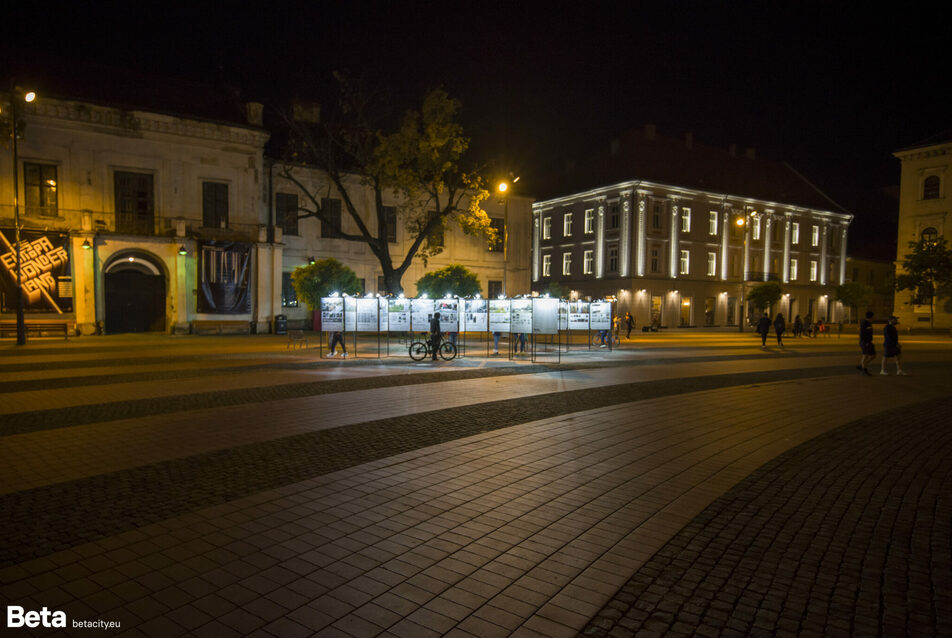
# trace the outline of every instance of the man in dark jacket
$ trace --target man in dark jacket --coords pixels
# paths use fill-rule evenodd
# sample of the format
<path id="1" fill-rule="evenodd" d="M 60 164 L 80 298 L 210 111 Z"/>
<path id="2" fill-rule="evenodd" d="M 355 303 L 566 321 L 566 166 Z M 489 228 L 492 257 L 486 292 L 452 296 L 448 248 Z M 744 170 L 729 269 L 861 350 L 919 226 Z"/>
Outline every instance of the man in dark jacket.
<path id="1" fill-rule="evenodd" d="M 909 373 L 904 372 L 901 367 L 901 348 L 899 344 L 898 333 L 896 326 L 898 323 L 898 317 L 892 315 L 889 319 L 884 329 L 883 353 L 881 375 L 888 375 L 886 368 L 886 360 L 892 358 L 896 360 L 897 375 L 905 376 Z"/>
<path id="2" fill-rule="evenodd" d="M 757 326 L 757 330 L 762 338 L 762 348 L 766 350 L 766 339 L 770 331 L 771 325 L 771 321 L 767 312 L 765 311 L 759 320 Z"/>
<path id="3" fill-rule="evenodd" d="M 432 355 L 432 360 L 437 361 L 437 355 L 441 339 L 440 314 L 441 313 L 437 312 L 430 318 L 430 339 Z"/>
<path id="4" fill-rule="evenodd" d="M 861 372 L 868 376 L 872 376 L 867 367 L 872 362 L 875 357 L 875 350 L 873 342 L 874 334 L 872 323 L 873 312 L 869 311 L 866 314 L 864 319 L 860 321 L 859 328 L 859 338 L 861 354 L 861 363 L 857 367 Z"/>

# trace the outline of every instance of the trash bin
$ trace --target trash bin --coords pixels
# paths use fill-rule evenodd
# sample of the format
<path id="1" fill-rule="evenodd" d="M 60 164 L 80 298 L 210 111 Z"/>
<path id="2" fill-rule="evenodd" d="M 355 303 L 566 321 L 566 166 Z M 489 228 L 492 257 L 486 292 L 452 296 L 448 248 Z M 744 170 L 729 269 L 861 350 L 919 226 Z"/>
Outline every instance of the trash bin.
<path id="1" fill-rule="evenodd" d="M 275 320 L 274 333 L 278 335 L 287 335 L 287 317 L 284 315 L 276 315 Z"/>

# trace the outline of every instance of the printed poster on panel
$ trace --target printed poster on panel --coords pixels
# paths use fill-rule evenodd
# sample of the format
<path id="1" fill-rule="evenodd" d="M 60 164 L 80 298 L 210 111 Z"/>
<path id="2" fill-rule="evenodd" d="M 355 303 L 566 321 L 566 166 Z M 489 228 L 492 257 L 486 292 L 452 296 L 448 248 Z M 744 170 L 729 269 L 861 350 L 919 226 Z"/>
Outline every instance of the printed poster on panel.
<path id="1" fill-rule="evenodd" d="M 393 332 L 405 332 L 410 331 L 411 327 L 411 309 L 410 311 L 411 300 L 405 298 L 387 299 L 388 304 L 389 330 Z"/>
<path id="2" fill-rule="evenodd" d="M 591 302 L 591 330 L 611 330 L 611 302 Z"/>
<path id="3" fill-rule="evenodd" d="M 338 297 L 321 298 L 321 322 L 322 330 L 330 332 L 343 331 L 343 299 Z"/>
<path id="4" fill-rule="evenodd" d="M 589 330 L 589 302 L 581 301 L 570 301 L 568 304 L 568 330 Z"/>
<path id="5" fill-rule="evenodd" d="M 344 327 L 346 332 L 351 332 L 356 330 L 356 319 L 357 309 L 356 298 L 352 297 L 344 297 Z"/>
<path id="6" fill-rule="evenodd" d="M 441 332 L 459 332 L 459 298 L 445 299 L 434 300 L 434 304 L 435 312 L 440 312 L 440 326 Z"/>
<path id="7" fill-rule="evenodd" d="M 411 299 L 411 322 L 413 331 L 429 331 L 429 321 L 434 311 L 434 301 L 431 299 Z"/>
<path id="8" fill-rule="evenodd" d="M 376 332 L 379 326 L 377 314 L 378 308 L 378 302 L 376 298 L 359 298 L 355 300 L 356 302 L 356 328 L 358 332 Z"/>
<path id="9" fill-rule="evenodd" d="M 20 235 L 21 245 L 20 255 L 21 279 L 25 311 L 31 313 L 66 313 L 73 311 L 73 286 L 68 253 L 68 235 L 62 233 L 29 231 L 21 229 Z M 0 276 L 0 293 L 2 312 L 16 313 L 17 299 L 17 263 L 15 246 L 16 236 L 15 229 L 2 229 L 0 233 Z"/>
<path id="10" fill-rule="evenodd" d="M 560 299 L 558 308 L 559 314 L 559 330 L 568 330 L 568 302 Z"/>
<path id="11" fill-rule="evenodd" d="M 384 298 L 378 298 L 378 307 L 379 331 L 384 332 L 389 331 L 388 304 L 388 299 Z"/>
<path id="12" fill-rule="evenodd" d="M 489 332 L 510 333 L 510 300 L 506 299 L 489 300 Z"/>
<path id="13" fill-rule="evenodd" d="M 532 309 L 533 307 L 531 299 L 513 299 L 511 302 L 511 324 L 510 331 L 514 333 L 530 333 L 532 330 Z"/>
<path id="14" fill-rule="evenodd" d="M 532 319 L 532 334 L 558 334 L 559 310 L 559 300 L 548 298 L 533 298 L 532 303 L 531 317 Z"/>
<path id="15" fill-rule="evenodd" d="M 480 331 L 484 332 L 488 330 L 488 303 L 486 299 L 471 299 L 465 301 L 464 326 L 460 330 L 471 331 Z"/>

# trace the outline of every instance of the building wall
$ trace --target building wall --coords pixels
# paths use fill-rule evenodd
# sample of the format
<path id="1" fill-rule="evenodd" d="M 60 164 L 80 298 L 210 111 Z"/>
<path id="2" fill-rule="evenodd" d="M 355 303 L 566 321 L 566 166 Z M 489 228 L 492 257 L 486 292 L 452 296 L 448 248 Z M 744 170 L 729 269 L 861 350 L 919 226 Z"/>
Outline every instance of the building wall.
<path id="1" fill-rule="evenodd" d="M 873 290 L 873 295 L 867 307 L 861 307 L 850 313 L 849 321 L 855 323 L 864 316 L 867 311 L 872 311 L 876 320 L 881 321 L 893 314 L 894 294 L 894 262 L 852 258 L 847 259 L 847 280 L 871 286 Z"/>
<path id="2" fill-rule="evenodd" d="M 901 172 L 896 270 L 901 274 L 901 264 L 906 254 L 911 252 L 909 244 L 920 240 L 931 228 L 939 236 L 952 241 L 952 223 L 950 201 L 949 181 L 952 176 L 952 140 L 941 143 L 924 146 L 897 152 L 895 156 L 901 160 Z M 907 328 L 929 327 L 930 309 L 928 305 L 915 305 L 912 291 L 895 292 L 894 312 L 900 319 L 900 325 Z M 938 298 L 935 309 L 935 328 L 952 328 L 952 298 Z"/>

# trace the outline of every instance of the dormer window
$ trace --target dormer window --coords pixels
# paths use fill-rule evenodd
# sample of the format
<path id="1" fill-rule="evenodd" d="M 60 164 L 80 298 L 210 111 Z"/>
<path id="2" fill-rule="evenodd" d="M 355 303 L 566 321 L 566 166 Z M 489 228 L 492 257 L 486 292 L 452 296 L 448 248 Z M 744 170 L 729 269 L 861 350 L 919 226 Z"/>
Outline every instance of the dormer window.
<path id="1" fill-rule="evenodd" d="M 940 178 L 936 175 L 932 175 L 925 178 L 923 184 L 922 199 L 926 200 L 929 199 L 938 199 L 940 196 Z"/>

